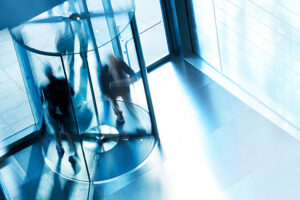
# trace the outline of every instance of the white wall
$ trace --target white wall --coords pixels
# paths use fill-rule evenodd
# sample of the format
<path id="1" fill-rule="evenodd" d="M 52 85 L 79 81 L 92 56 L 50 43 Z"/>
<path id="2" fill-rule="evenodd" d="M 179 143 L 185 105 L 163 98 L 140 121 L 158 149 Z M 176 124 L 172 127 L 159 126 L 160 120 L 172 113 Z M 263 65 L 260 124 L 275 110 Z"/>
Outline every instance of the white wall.
<path id="1" fill-rule="evenodd" d="M 248 92 L 264 103 L 268 107 L 275 112 L 279 114 L 295 126 L 300 128 L 300 21 L 300 1 L 296 0 L 263 0 L 188 0 L 190 20 L 191 20 L 192 37 L 194 38 L 194 52 L 216 68 L 222 73 Z"/>

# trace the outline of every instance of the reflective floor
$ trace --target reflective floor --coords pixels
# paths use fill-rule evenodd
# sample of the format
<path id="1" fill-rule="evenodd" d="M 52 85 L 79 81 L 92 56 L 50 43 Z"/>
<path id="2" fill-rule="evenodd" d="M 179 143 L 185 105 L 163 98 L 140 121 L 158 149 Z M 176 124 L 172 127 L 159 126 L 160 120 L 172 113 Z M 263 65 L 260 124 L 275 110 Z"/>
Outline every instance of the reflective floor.
<path id="1" fill-rule="evenodd" d="M 208 199 L 252 200 L 279 199 L 299 199 L 300 195 L 299 189 L 300 185 L 299 175 L 300 171 L 300 143 L 229 93 L 210 79 L 194 68 L 179 61 L 174 63 L 167 63 L 149 74 L 149 81 L 164 157 L 163 161 L 155 163 L 138 176 L 131 177 L 129 181 L 124 181 L 109 185 L 91 185 L 76 183 L 63 178 L 52 172 L 45 164 L 38 143 L 11 156 L 1 168 L 1 175 L 4 179 L 8 191 L 13 199 L 86 199 L 87 195 L 91 199 L 120 200 L 176 200 L 187 199 L 191 200 Z"/>
<path id="2" fill-rule="evenodd" d="M 117 177 L 137 168 L 150 154 L 154 147 L 156 140 L 152 133 L 150 121 L 148 112 L 136 104 L 119 101 L 118 103 L 123 113 L 125 120 L 125 124 L 120 124 L 116 122 L 116 116 L 113 112 L 110 105 L 110 114 L 105 119 L 101 121 L 104 125 L 97 126 L 85 129 L 86 130 L 80 133 L 82 143 L 82 150 L 79 142 L 79 137 L 75 133 L 76 147 L 79 156 L 74 168 L 69 161 L 69 155 L 73 155 L 73 150 L 65 135 L 61 136 L 63 140 L 62 144 L 64 151 L 63 155 L 58 153 L 56 145 L 57 143 L 54 134 L 50 134 L 43 136 L 43 153 L 47 164 L 52 170 L 69 179 L 82 182 L 88 182 L 88 174 L 85 166 L 85 162 L 87 163 L 89 175 L 94 182 L 103 182 Z M 79 127 L 88 127 L 81 121 L 79 121 Z M 81 115 L 88 115 L 85 113 L 81 113 Z"/>

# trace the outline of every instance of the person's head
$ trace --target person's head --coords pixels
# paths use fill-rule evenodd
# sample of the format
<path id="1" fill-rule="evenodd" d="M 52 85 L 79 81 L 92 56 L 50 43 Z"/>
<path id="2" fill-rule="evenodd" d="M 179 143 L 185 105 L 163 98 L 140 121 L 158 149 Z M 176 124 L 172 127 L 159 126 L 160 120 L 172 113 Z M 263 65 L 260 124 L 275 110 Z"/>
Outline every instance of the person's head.
<path id="1" fill-rule="evenodd" d="M 48 79 L 50 80 L 54 77 L 52 68 L 50 64 L 46 64 L 44 71 L 45 74 Z"/>
<path id="2" fill-rule="evenodd" d="M 114 67 L 116 67 L 118 64 L 118 58 L 115 56 L 111 54 L 110 56 L 109 54 L 109 66 Z"/>

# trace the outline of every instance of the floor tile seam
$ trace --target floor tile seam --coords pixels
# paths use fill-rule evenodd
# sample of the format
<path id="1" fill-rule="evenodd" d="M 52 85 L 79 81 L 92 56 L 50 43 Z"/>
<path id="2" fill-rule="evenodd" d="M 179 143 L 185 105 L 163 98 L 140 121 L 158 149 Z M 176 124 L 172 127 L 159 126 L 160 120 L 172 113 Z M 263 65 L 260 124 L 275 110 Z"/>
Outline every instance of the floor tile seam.
<path id="1" fill-rule="evenodd" d="M 10 125 L 5 124 L 2 128 L 1 126 L 1 129 L 8 129 L 6 128 L 11 129 L 11 128 Z M 1 118 L 1 114 L 0 116 Z M 11 131 L 12 131 L 13 130 L 11 130 Z"/>
<path id="2" fill-rule="evenodd" d="M 251 110 L 255 112 L 262 117 L 267 120 L 279 129 L 284 131 L 285 132 L 286 132 L 271 121 L 252 108 L 248 106 L 245 102 L 241 101 L 241 100 L 231 93 L 230 92 L 230 91 L 226 89 L 221 85 L 220 85 L 217 83 L 215 83 L 221 87 L 231 95 L 236 98 L 243 104 L 248 107 L 248 108 L 243 111 L 243 112 L 247 110 L 247 109 Z M 220 128 L 222 127 L 218 127 L 214 132 L 216 131 Z M 234 121 L 234 118 L 229 121 L 228 122 L 232 121 L 233 119 Z M 241 113 L 237 114 L 239 115 L 243 114 Z"/>
<path id="3" fill-rule="evenodd" d="M 200 89 L 207 88 L 212 84 L 213 84 L 210 80 L 209 82 L 202 85 L 193 86 L 192 89 L 190 89 L 186 88 L 186 87 L 185 85 L 181 83 L 181 85 L 182 85 L 185 92 L 186 95 L 187 93 L 186 97 L 194 96 L 192 95 L 194 94 L 188 91 L 194 90 L 191 92 L 199 92 Z"/>
<path id="4" fill-rule="evenodd" d="M 15 129 L 14 126 L 15 125 L 21 121 L 26 120 L 30 118 L 32 118 L 33 120 L 32 119 L 32 124 L 28 125 L 28 127 L 32 125 L 35 124 L 33 116 L 32 115 L 31 113 L 29 114 L 24 117 L 20 119 L 18 119 L 18 121 L 7 126 L 11 126 L 9 127 L 14 130 Z M 21 129 L 21 130 L 26 129 L 24 128 L 28 128 L 26 127 Z"/>
<path id="5" fill-rule="evenodd" d="M 15 83 L 15 81 L 13 81 L 15 85 L 17 85 L 18 86 L 13 88 L 16 88 L 10 91 L 14 91 L 10 93 L 0 97 L 1 99 L 6 97 L 11 96 L 14 94 L 15 93 L 12 93 L 17 91 L 17 93 L 24 92 L 27 96 L 27 92 L 28 91 L 24 90 L 24 86 L 22 89 L 18 84 Z M 11 78 L 10 80 L 12 81 Z"/>
<path id="6" fill-rule="evenodd" d="M 13 106 L 9 107 L 5 107 L 4 109 L 0 109 L 1 111 L 0 110 L 0 115 L 2 115 L 2 116 L 6 114 L 8 113 L 6 112 L 12 111 L 10 110 L 17 109 L 15 108 L 22 106 L 26 106 L 22 104 L 27 104 L 28 102 L 24 100 L 22 102 L 21 100 L 18 104 L 17 102 L 17 105 L 9 104 Z"/>
<path id="7" fill-rule="evenodd" d="M 233 90 L 237 90 L 236 89 L 237 87 L 240 92 L 241 90 L 243 94 L 241 95 L 233 95 L 239 98 L 237 99 L 244 99 L 243 102 L 247 103 L 248 105 L 249 101 L 250 101 L 251 107 L 255 106 L 254 105 L 253 101 L 257 102 L 255 104 L 258 104 L 258 106 L 262 106 L 270 112 L 272 113 L 268 115 L 276 116 L 274 117 L 276 118 L 280 118 L 275 120 L 279 120 L 284 122 L 282 123 L 286 123 L 288 127 L 289 128 L 286 128 L 291 130 L 287 132 L 295 137 L 299 137 L 297 136 L 299 132 L 298 127 L 296 127 L 294 123 L 293 123 L 289 120 L 285 118 L 280 114 L 273 109 L 272 109 L 264 103 L 242 88 L 235 83 L 229 80 L 231 86 L 229 88 L 233 86 Z M 221 77 L 226 79 L 225 83 L 226 82 L 228 82 L 228 76 L 227 78 L 222 75 L 217 71 L 212 72 L 212 68 L 213 69 L 207 62 L 203 61 L 201 62 L 203 62 L 207 65 L 204 68 L 205 74 L 211 74 L 213 73 L 215 75 L 211 75 L 212 77 L 216 76 L 223 76 Z M 192 63 L 196 61 L 190 61 Z M 248 99 L 248 100 L 244 100 L 246 99 L 244 98 Z M 202 69 L 199 70 L 203 71 Z M 230 89 L 227 90 L 230 91 Z"/>
<path id="8" fill-rule="evenodd" d="M 25 87 L 24 78 L 22 72 L 20 68 L 20 64 L 18 63 L 18 59 L 17 62 L 19 69 L 18 67 L 19 70 L 16 70 L 20 73 L 22 80 L 22 82 L 24 86 L 22 87 L 15 79 L 15 78 L 10 75 L 7 71 L 7 69 L 5 69 L 3 70 L 10 79 L 11 80 L 15 83 L 20 90 L 25 92 L 26 94 L 27 95 L 28 95 Z"/>
<path id="9" fill-rule="evenodd" d="M 8 135 L 4 137 L 0 137 L 0 143 L 6 141 L 9 137 L 10 139 L 11 135 L 15 132 L 13 130 L 9 129 L 7 130 L 9 130 L 7 134 L 8 134 Z"/>
<path id="10" fill-rule="evenodd" d="M 189 78 L 189 72 L 188 75 L 180 75 L 176 74 L 177 78 L 177 81 L 179 85 L 184 86 L 188 85 L 189 86 L 193 86 L 193 90 L 194 88 L 195 90 L 200 87 L 206 87 L 206 85 L 213 83 L 215 83 L 212 79 L 200 71 L 197 71 L 193 73 L 198 73 L 199 75 L 197 76 L 201 77 L 202 75 L 203 82 L 200 83 L 204 83 L 199 85 L 193 84 L 192 82 L 186 83 L 191 80 Z M 190 68 L 192 68 L 192 67 L 188 65 L 188 66 L 185 63 L 185 67 L 186 66 Z M 185 88 L 187 87 L 182 87 Z M 192 73 L 191 71 L 190 73 Z"/>
<path id="11" fill-rule="evenodd" d="M 12 80 L 10 79 L 6 81 L 0 82 L 0 88 L 4 88 L 5 86 L 5 89 L 9 90 L 9 93 L 4 95 L 1 95 L 1 99 L 3 97 L 5 97 L 14 93 L 15 91 L 20 90 L 19 87 L 14 87 L 15 85 L 14 81 L 13 83 L 10 83 L 8 82 Z M 8 84 L 6 85 L 3 84 Z"/>
<path id="12" fill-rule="evenodd" d="M 8 124 L 6 128 L 9 127 L 14 134 L 17 134 L 19 131 L 15 131 L 15 129 L 14 125 L 15 125 L 21 121 L 26 119 L 26 118 L 30 116 L 31 115 L 27 115 L 27 116 L 20 118 L 22 119 L 17 119 L 12 123 L 7 123 Z M 32 124 L 29 125 L 21 129 L 20 131 L 24 129 L 25 129 L 35 124 L 34 119 L 33 120 Z M 4 121 L 6 122 L 6 120 Z"/>
<path id="13" fill-rule="evenodd" d="M 228 97 L 231 97 L 233 101 L 237 101 L 241 104 L 245 105 L 245 107 L 249 107 L 246 103 L 242 101 L 234 95 L 228 90 L 221 85 L 214 81 L 213 81 L 208 85 L 207 85 L 204 87 L 199 88 L 195 91 L 197 91 L 204 88 L 208 88 L 206 91 L 210 91 L 210 89 L 207 87 L 220 87 L 220 89 L 224 91 Z M 224 98 L 222 98 L 220 99 L 225 101 Z M 215 85 L 217 86 L 214 86 Z M 219 102 L 220 104 L 220 101 Z"/>
<path id="14" fill-rule="evenodd" d="M 14 131 L 9 127 L 11 126 L 9 126 L 5 127 L 6 130 L 9 131 L 9 135 L 6 137 L 2 139 L 0 139 L 0 143 L 4 141 L 11 136 L 12 133 L 13 135 Z M 5 128 L 3 128 L 3 129 L 4 129 Z"/>
<path id="15" fill-rule="evenodd" d="M 3 57 L 10 56 L 14 56 L 10 54 L 13 54 L 15 49 L 13 47 L 9 47 L 8 49 L 7 47 L 7 51 L 1 50 L 0 53 L 0 58 Z M 4 47 L 1 47 L 1 43 L 0 46 L 0 48 L 2 48 Z"/>
<path id="16" fill-rule="evenodd" d="M 126 184 L 121 188 L 117 190 L 110 194 L 103 196 L 106 197 L 116 194 L 118 192 L 122 192 L 121 190 L 126 187 L 131 185 L 132 184 L 136 183 L 134 182 L 136 181 L 143 176 L 149 173 L 153 170 L 157 170 L 157 168 L 160 168 L 164 166 L 163 163 L 164 165 L 165 160 L 164 160 L 160 163 L 153 164 L 155 165 L 153 166 L 148 169 L 143 173 L 138 175 L 139 176 L 133 177 L 132 181 Z"/>
<path id="17" fill-rule="evenodd" d="M 13 131 L 15 130 L 13 128 L 11 128 L 12 132 L 10 135 L 2 140 L 3 141 L 7 140 L 19 134 L 21 134 L 21 132 L 29 128 L 34 125 L 34 123 L 32 124 L 27 126 L 17 131 Z"/>
<path id="18" fill-rule="evenodd" d="M 212 132 L 210 135 L 215 134 L 216 134 L 220 131 L 222 127 L 226 126 L 234 121 L 238 118 L 245 114 L 248 111 L 252 111 L 256 113 L 259 117 L 263 118 L 269 122 L 267 123 L 271 123 L 274 126 L 280 130 L 285 132 L 285 131 L 281 129 L 274 124 L 266 118 L 259 113 L 255 111 L 255 110 L 250 107 L 249 107 L 245 104 L 248 107 L 245 107 L 243 111 L 242 111 L 236 116 L 223 124 Z"/>
<path id="19" fill-rule="evenodd" d="M 277 153 L 279 154 L 276 155 L 280 154 L 280 156 L 284 156 L 284 154 L 285 154 L 292 149 L 296 147 L 294 146 L 291 147 L 287 150 L 285 150 L 287 151 L 283 150 Z M 272 160 L 276 160 L 278 158 L 274 157 L 272 159 L 267 161 L 268 162 L 263 162 L 263 165 L 267 165 L 269 163 L 274 161 Z M 217 168 L 217 167 L 212 161 L 208 161 L 210 164 L 211 165 L 215 168 Z M 246 138 L 255 138 L 255 136 L 253 135 L 249 135 L 251 136 L 247 136 Z M 295 142 L 299 143 L 299 147 L 300 145 L 300 143 L 296 140 L 297 139 L 291 138 L 295 140 L 292 141 L 297 141 Z M 257 168 L 250 171 L 256 170 L 259 169 Z M 204 142 L 206 142 L 207 138 L 206 137 Z M 242 146 L 244 145 L 240 144 L 241 147 L 244 147 Z M 230 176 L 225 175 L 228 177 Z M 224 174 L 223 171 L 222 174 Z"/>
<path id="20" fill-rule="evenodd" d="M 12 58 L 14 59 L 9 59 L 9 61 L 5 63 L 2 64 L 5 64 L 1 66 L 2 71 L 3 70 L 6 70 L 10 68 L 10 67 L 14 65 L 19 64 L 18 61 L 18 59 L 16 58 Z"/>
<path id="21" fill-rule="evenodd" d="M 243 102 L 241 103 L 245 104 L 248 108 L 247 107 L 244 111 L 244 112 L 239 113 L 239 115 L 237 117 L 240 115 L 242 115 L 247 109 L 250 110 L 251 108 L 248 107 L 247 104 L 246 104 Z M 234 118 L 229 121 L 236 120 Z M 229 122 L 230 121 L 226 122 L 229 123 Z M 226 173 L 225 175 L 227 176 Z M 231 94 L 230 92 L 229 94 Z M 270 160 L 269 162 L 271 162 Z M 267 164 L 266 162 L 265 164 Z M 221 85 L 221 87 L 222 87 L 222 86 Z M 226 89 L 226 91 L 227 91 L 227 90 Z M 252 109 L 252 110 L 253 110 L 254 109 Z M 258 115 L 259 115 L 259 114 L 258 113 Z M 219 128 L 220 128 L 220 127 L 219 126 Z M 211 164 L 212 164 L 212 163 L 211 162 Z M 215 167 L 214 166 L 214 168 L 215 168 Z M 256 170 L 257 170 L 257 169 L 256 168 Z M 223 174 L 223 173 L 222 172 L 222 174 Z"/>
<path id="22" fill-rule="evenodd" d="M 258 170 L 263 167 L 267 165 L 275 160 L 280 159 L 280 158 L 276 157 L 274 157 L 274 158 L 268 161 L 263 163 L 263 166 L 262 166 L 258 168 L 252 169 L 254 170 L 248 171 L 251 173 L 257 170 Z M 284 157 L 283 156 L 294 148 L 296 147 L 291 147 L 289 150 L 285 151 L 284 150 L 279 153 L 280 155 L 280 157 Z M 212 161 L 208 161 L 209 165 L 213 167 L 215 169 L 217 169 L 217 167 Z M 230 180 L 230 176 L 227 175 L 220 170 L 218 169 L 217 171 L 226 177 L 229 177 Z M 247 136 L 247 138 L 250 138 L 255 136 Z M 205 137 L 204 140 L 205 140 L 204 142 L 209 138 Z M 244 175 L 242 179 L 247 176 L 249 175 Z M 233 182 L 238 182 L 240 179 L 235 181 Z"/>
<path id="23" fill-rule="evenodd" d="M 13 98 L 14 96 L 12 95 L 13 93 L 7 95 L 2 98 L 0 98 L 0 102 L 3 101 L 5 101 L 1 103 L 5 103 L 9 105 L 10 105 L 10 107 L 6 107 L 7 105 L 2 107 L 1 109 L 0 107 L 0 113 L 1 115 L 5 115 L 8 112 L 14 109 L 15 109 L 20 106 L 24 106 L 23 104 L 29 103 L 30 102 L 26 101 L 27 97 L 26 97 L 23 99 L 17 100 L 17 103 L 14 102 L 9 104 L 9 100 L 10 100 L 12 99 L 8 97 L 11 96 Z"/>
<path id="24" fill-rule="evenodd" d="M 194 97 L 193 99 L 194 95 L 194 93 L 199 91 L 197 90 L 191 92 L 193 93 L 189 92 L 192 90 L 189 90 L 185 88 L 184 88 L 182 92 L 184 92 L 184 95 L 183 95 L 178 98 L 175 99 L 179 100 L 183 100 L 185 102 L 183 103 L 188 103 L 188 104 L 193 106 L 194 108 L 195 106 L 195 104 L 199 104 L 199 101 L 196 101 Z M 188 106 L 184 106 L 183 110 L 189 109 L 189 107 Z M 209 85 L 205 85 L 207 86 L 204 86 L 198 89 L 209 87 Z M 203 105 L 205 105 L 204 103 Z"/>
<path id="25" fill-rule="evenodd" d="M 266 162 L 258 168 L 252 170 L 248 173 L 237 180 L 234 181 L 233 184 L 232 184 L 225 189 L 224 192 L 228 191 L 228 190 L 247 178 L 248 177 L 249 177 L 253 174 L 257 172 L 267 168 L 267 167 L 272 165 L 284 157 L 290 152 L 291 152 L 297 147 L 292 147 L 290 148 L 286 151 L 285 151 L 279 155 L 280 156 L 275 157 L 267 162 Z"/>
<path id="26" fill-rule="evenodd" d="M 4 117 L 1 117 L 2 116 L 6 114 L 8 114 L 6 113 L 12 110 L 17 108 L 18 107 L 22 106 L 22 107 L 26 105 L 27 104 L 30 106 L 29 102 L 25 101 L 20 102 L 18 105 L 17 105 L 7 109 L 3 110 L 1 110 L 0 114 L 1 119 L 5 122 L 8 122 L 2 118 Z M 31 109 L 30 110 L 31 112 Z"/>
<path id="27" fill-rule="evenodd" d="M 202 139 L 206 140 L 204 142 L 208 140 L 213 134 L 217 134 L 222 128 L 222 127 L 226 126 L 236 120 L 236 118 L 237 118 L 241 115 L 248 110 L 252 109 L 248 107 L 245 107 L 238 115 L 233 118 L 232 118 L 227 121 L 226 121 L 219 125 L 211 132 Z"/>
<path id="28" fill-rule="evenodd" d="M 196 102 L 194 98 L 193 99 L 195 92 L 201 93 L 201 89 L 206 89 L 206 91 L 210 91 L 209 87 L 213 86 L 214 84 L 218 84 L 216 85 L 220 86 L 219 84 L 212 82 L 210 82 L 202 86 L 199 86 L 192 89 L 196 89 L 192 91 L 192 93 L 188 91 L 191 91 L 191 89 L 183 88 L 184 94 L 183 99 L 188 100 L 190 104 L 191 103 L 196 104 L 194 103 L 198 103 L 200 102 Z M 221 86 L 224 91 L 228 92 L 228 95 L 233 95 L 230 93 Z M 205 106 L 206 104 L 204 103 L 203 105 Z M 244 105 L 244 102 L 240 102 L 243 103 Z"/>

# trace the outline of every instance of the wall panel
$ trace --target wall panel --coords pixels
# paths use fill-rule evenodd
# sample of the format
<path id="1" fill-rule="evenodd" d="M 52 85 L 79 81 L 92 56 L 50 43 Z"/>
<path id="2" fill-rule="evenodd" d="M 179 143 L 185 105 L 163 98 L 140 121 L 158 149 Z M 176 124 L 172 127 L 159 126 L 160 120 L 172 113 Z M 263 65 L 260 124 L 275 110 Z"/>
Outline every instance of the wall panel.
<path id="1" fill-rule="evenodd" d="M 230 79 L 275 112 L 300 129 L 300 52 L 300 1 L 290 0 L 285 1 L 275 0 L 212 0 L 208 1 L 200 0 L 188 0 L 186 1 L 194 7 L 194 18 L 189 19 L 195 21 L 191 27 L 192 35 L 196 35 L 198 39 L 193 45 L 199 47 L 201 52 L 209 52 L 210 58 L 206 59 L 207 55 L 202 56 L 206 61 L 217 68 L 220 67 L 221 73 Z M 211 36 L 213 32 L 208 32 L 210 26 L 216 26 L 216 36 L 213 38 L 205 37 L 205 35 Z M 215 20 L 210 21 L 209 25 L 202 22 L 214 17 L 209 10 L 210 7 L 215 14 Z M 212 60 L 220 60 L 221 66 L 210 61 Z M 214 54 L 215 58 L 211 57 Z"/>
<path id="2" fill-rule="evenodd" d="M 191 37 L 193 40 L 193 51 L 217 69 L 221 70 L 220 62 L 219 57 L 217 37 L 214 14 L 213 3 L 211 0 L 188 0 L 187 5 L 191 31 Z"/>

